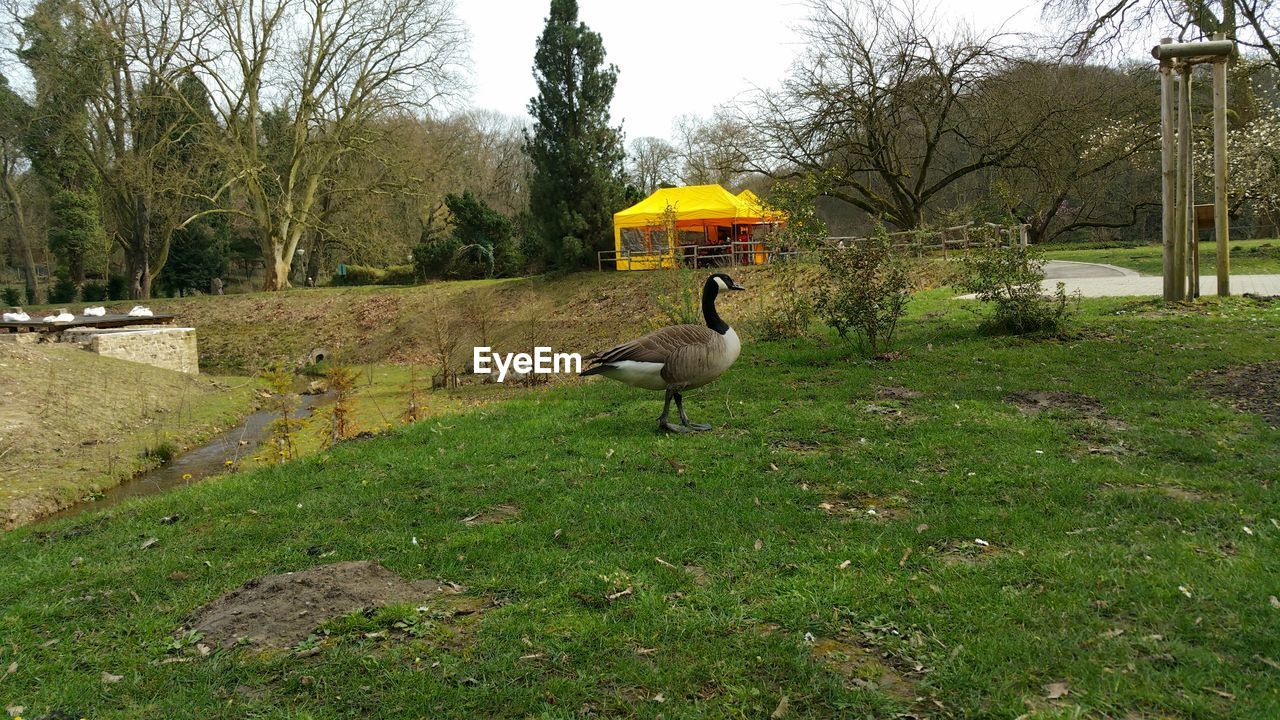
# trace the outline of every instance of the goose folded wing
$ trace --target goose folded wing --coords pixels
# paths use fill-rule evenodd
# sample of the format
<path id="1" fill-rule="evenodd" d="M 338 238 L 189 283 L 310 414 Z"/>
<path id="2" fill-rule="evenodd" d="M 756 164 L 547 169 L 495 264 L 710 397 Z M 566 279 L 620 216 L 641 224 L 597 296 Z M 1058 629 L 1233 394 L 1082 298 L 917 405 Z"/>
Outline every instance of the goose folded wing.
<path id="1" fill-rule="evenodd" d="M 591 355 L 585 358 L 595 363 L 606 364 L 624 361 L 664 363 L 676 352 L 685 347 L 710 343 L 717 336 L 714 331 L 704 326 L 694 325 L 680 325 L 665 327 L 636 339 L 609 349 Z"/>

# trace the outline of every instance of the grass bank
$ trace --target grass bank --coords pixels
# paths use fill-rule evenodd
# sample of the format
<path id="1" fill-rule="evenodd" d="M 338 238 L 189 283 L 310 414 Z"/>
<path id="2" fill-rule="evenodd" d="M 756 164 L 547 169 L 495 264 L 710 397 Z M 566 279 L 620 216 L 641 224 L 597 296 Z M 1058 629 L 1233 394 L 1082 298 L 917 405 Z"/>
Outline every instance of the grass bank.
<path id="1" fill-rule="evenodd" d="M 1052 249 L 1045 252 L 1046 259 L 1051 259 L 1110 264 L 1133 269 L 1144 275 L 1162 275 L 1162 245 L 1145 245 L 1144 246 L 1078 250 L 1064 249 Z M 1280 239 L 1231 241 L 1231 270 L 1233 274 L 1269 274 L 1280 273 Z M 1201 272 L 1205 275 L 1214 275 L 1217 261 L 1216 247 L 1213 242 L 1201 242 Z M 1070 247 L 1060 245 L 1052 247 Z"/>
<path id="2" fill-rule="evenodd" d="M 656 435 L 657 397 L 607 382 L 534 391 L 519 399 L 443 417 L 281 467 L 231 476 L 71 522 L 24 528 L 0 537 L 0 585 L 6 597 L 0 628 L 0 699 L 34 717 L 54 710 L 91 718 L 788 717 L 1082 717 L 1271 718 L 1280 715 L 1280 607 L 1280 504 L 1275 491 L 1280 434 L 1263 420 L 1208 397 L 1197 374 L 1204 369 L 1280 359 L 1280 307 L 1236 298 L 1169 310 L 1148 301 L 1086 300 L 1080 333 L 1066 341 L 979 337 L 968 307 L 938 293 L 916 297 L 893 362 L 855 360 L 833 339 L 748 344 L 737 366 L 716 384 L 689 395 L 689 414 L 719 426 L 707 435 Z M 254 577 L 360 558 L 377 560 L 404 577 L 458 582 L 480 610 L 460 619 L 434 603 L 348 617 L 290 650 L 210 649 L 174 634 L 197 608 Z"/>
<path id="3" fill-rule="evenodd" d="M 64 345 L 1 343 L 0 348 L 0 510 L 0 529 L 13 527 L 95 495 L 234 424 L 253 407 L 256 383 L 248 378 L 192 376 L 99 355 Z"/>

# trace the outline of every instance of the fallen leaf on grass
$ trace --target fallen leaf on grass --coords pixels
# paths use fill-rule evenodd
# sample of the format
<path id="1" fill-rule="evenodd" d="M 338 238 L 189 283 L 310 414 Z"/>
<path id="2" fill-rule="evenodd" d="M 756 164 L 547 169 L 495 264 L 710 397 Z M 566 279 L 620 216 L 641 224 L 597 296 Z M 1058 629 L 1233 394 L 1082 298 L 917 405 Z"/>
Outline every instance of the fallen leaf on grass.
<path id="1" fill-rule="evenodd" d="M 753 547 L 757 551 L 762 550 L 763 546 L 763 541 L 760 539 L 756 539 Z"/>
<path id="2" fill-rule="evenodd" d="M 17 669 L 18 669 L 18 665 L 17 661 L 12 661 L 6 670 L 6 675 L 16 673 Z"/>
<path id="3" fill-rule="evenodd" d="M 155 545 L 159 542 L 158 538 L 153 537 L 146 540 L 140 545 L 140 549 L 144 550 L 149 548 Z"/>
<path id="4" fill-rule="evenodd" d="M 1234 701 L 1237 697 L 1235 695 L 1229 692 L 1205 686 L 1201 689 L 1207 690 L 1214 693 L 1223 698 Z"/>
<path id="5" fill-rule="evenodd" d="M 913 548 L 907 547 L 904 552 L 898 564 L 900 568 L 905 566 L 906 563 L 913 551 Z"/>
<path id="6" fill-rule="evenodd" d="M 25 706 L 13 705 L 6 706 L 6 710 L 11 717 L 18 717 L 25 710 Z"/>
<path id="7" fill-rule="evenodd" d="M 1257 660 L 1273 668 L 1273 669 L 1280 670 L 1280 664 L 1276 661 L 1256 653 L 1253 657 Z"/>
<path id="8" fill-rule="evenodd" d="M 1269 598 L 1269 602 L 1273 608 L 1280 609 L 1280 598 L 1272 594 Z"/>
<path id="9" fill-rule="evenodd" d="M 107 683 L 117 683 L 123 679 L 123 676 L 119 675 L 114 675 L 104 670 L 101 674 L 101 678 L 102 682 Z"/>
<path id="10" fill-rule="evenodd" d="M 837 567 L 842 570 L 843 570 L 848 568 L 851 564 L 851 560 L 845 560 Z"/>
<path id="11" fill-rule="evenodd" d="M 658 650 L 655 648 L 639 648 L 635 651 L 637 655 L 644 656 L 655 654 Z"/>
<path id="12" fill-rule="evenodd" d="M 1068 695 L 1070 690 L 1069 682 L 1061 681 L 1048 684 L 1044 686 L 1045 695 L 1046 699 L 1058 699 Z"/>
<path id="13" fill-rule="evenodd" d="M 1179 591 L 1183 594 L 1188 598 L 1192 597 L 1191 591 L 1185 586 L 1178 586 Z"/>
<path id="14" fill-rule="evenodd" d="M 633 595 L 633 586 L 629 586 L 622 590 L 605 596 L 607 600 L 613 601 L 624 596 Z"/>
<path id="15" fill-rule="evenodd" d="M 931 528 L 927 523 L 922 523 L 916 526 L 916 533 L 922 533 Z"/>
<path id="16" fill-rule="evenodd" d="M 615 452 L 614 448 L 609 448 L 605 454 L 605 458 L 608 459 L 612 457 Z"/>
<path id="17" fill-rule="evenodd" d="M 770 716 L 771 720 L 779 720 L 787 714 L 789 707 L 789 698 L 785 695 L 781 697 L 781 698 L 776 708 Z"/>

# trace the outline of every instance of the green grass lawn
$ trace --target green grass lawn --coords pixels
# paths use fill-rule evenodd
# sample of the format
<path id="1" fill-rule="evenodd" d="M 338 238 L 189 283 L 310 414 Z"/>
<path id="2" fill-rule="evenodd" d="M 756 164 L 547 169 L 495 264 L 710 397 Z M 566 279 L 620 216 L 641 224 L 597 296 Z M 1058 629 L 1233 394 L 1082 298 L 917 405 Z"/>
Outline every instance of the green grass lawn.
<path id="1" fill-rule="evenodd" d="M 1162 275 L 1162 245 L 1147 245 L 1138 247 L 1076 250 L 1050 250 L 1045 253 L 1045 258 L 1050 259 L 1111 264 L 1135 270 L 1144 275 Z M 1231 241 L 1231 273 L 1236 274 L 1269 274 L 1280 273 L 1280 239 Z M 1216 245 L 1210 241 L 1201 243 L 1201 275 L 1212 275 L 1216 274 Z"/>
<path id="2" fill-rule="evenodd" d="M 1205 397 L 1194 375 L 1207 368 L 1280 359 L 1280 305 L 1231 298 L 1168 311 L 1152 301 L 1088 300 L 1076 338 L 1044 341 L 979 336 L 969 307 L 940 292 L 917 297 L 900 333 L 900 360 L 868 363 L 830 339 L 748 344 L 737 366 L 716 384 L 688 395 L 690 415 L 718 426 L 712 433 L 667 437 L 654 432 L 659 396 L 607 382 L 532 392 L 519 399 L 442 417 L 287 465 L 227 477 L 70 521 L 20 529 L 0 537 L 0 700 L 33 718 L 57 709 L 78 718 L 358 718 L 598 717 L 831 718 L 839 717 L 1136 718 L 1280 718 L 1280 507 L 1280 431 Z M 205 658 L 173 633 L 195 609 L 254 577 L 360 558 L 377 560 L 405 577 L 454 581 L 488 609 L 460 619 L 407 607 L 346 618 L 294 651 L 215 650 Z M 1004 398 L 1024 390 L 1073 391 L 1097 399 L 1106 415 L 1025 414 Z M 504 523 L 468 525 L 460 521 L 501 504 L 516 514 Z"/>

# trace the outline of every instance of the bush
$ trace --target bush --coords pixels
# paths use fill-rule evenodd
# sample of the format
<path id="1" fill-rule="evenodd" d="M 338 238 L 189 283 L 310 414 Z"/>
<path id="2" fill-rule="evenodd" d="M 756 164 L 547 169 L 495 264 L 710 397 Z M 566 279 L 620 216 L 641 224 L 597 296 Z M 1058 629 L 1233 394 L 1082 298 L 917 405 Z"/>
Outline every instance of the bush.
<path id="1" fill-rule="evenodd" d="M 891 240 L 881 228 L 875 236 L 848 247 L 826 247 L 818 251 L 827 272 L 816 302 L 816 310 L 824 322 L 846 340 L 855 336 L 870 353 L 876 354 L 891 345 L 898 321 L 902 316 L 910 298 L 911 282 L 903 261 L 893 249 Z"/>
<path id="2" fill-rule="evenodd" d="M 797 260 L 776 263 L 770 270 L 775 280 L 771 287 L 752 292 L 756 295 L 757 308 L 750 328 L 755 338 L 763 340 L 775 340 L 802 337 L 811 325 L 815 311 L 814 277 L 816 268 L 810 263 Z"/>
<path id="3" fill-rule="evenodd" d="M 410 285 L 415 283 L 416 279 L 416 273 L 414 264 L 404 264 L 387 267 L 383 270 L 384 274 L 378 284 L 391 285 Z"/>
<path id="4" fill-rule="evenodd" d="M 436 279 L 441 279 L 447 276 L 451 271 L 456 254 L 461 247 L 460 243 L 451 236 L 445 236 L 427 237 L 415 247 L 413 254 L 414 266 L 416 275 L 419 280 Z"/>
<path id="5" fill-rule="evenodd" d="M 654 279 L 653 298 L 659 312 L 656 322 L 656 326 L 679 324 L 702 324 L 704 321 L 701 308 L 701 293 L 707 274 L 685 267 L 682 263 L 672 268 L 665 268 L 652 273 Z"/>
<path id="6" fill-rule="evenodd" d="M 54 284 L 49 293 L 48 301 L 55 304 L 60 303 L 70 303 L 76 300 L 78 289 L 75 283 L 69 278 L 64 277 L 58 279 Z"/>
<path id="7" fill-rule="evenodd" d="M 334 276 L 335 284 L 350 286 L 369 285 L 381 284 L 387 274 L 383 269 L 371 266 L 355 265 L 346 265 L 346 274 Z"/>
<path id="8" fill-rule="evenodd" d="M 18 289 L 11 287 L 5 287 L 0 291 L 3 301 L 3 305 L 8 306 L 18 306 L 23 304 L 22 299 L 22 294 Z"/>
<path id="9" fill-rule="evenodd" d="M 128 299 L 128 289 L 126 279 L 121 276 L 110 276 L 107 282 L 106 291 L 106 300 L 121 300 Z"/>
<path id="10" fill-rule="evenodd" d="M 963 260 L 966 275 L 961 288 L 968 292 L 975 293 L 980 301 L 994 305 L 994 312 L 983 324 L 983 328 L 992 332 L 1015 334 L 1057 334 L 1064 330 L 1073 312 L 1064 283 L 1058 282 L 1055 292 L 1047 295 L 1042 292 L 1041 284 L 1044 279 L 1042 263 L 1030 247 L 1014 246 L 1010 247 L 991 247 L 975 251 Z"/>
<path id="11" fill-rule="evenodd" d="M 105 284 L 101 283 L 87 283 L 82 287 L 81 294 L 81 300 L 85 302 L 98 302 L 107 300 L 107 288 Z"/>

